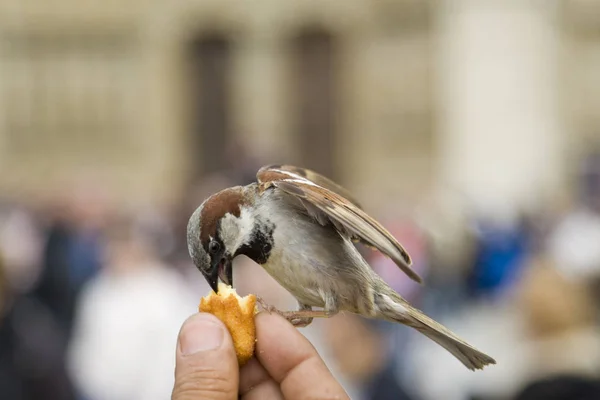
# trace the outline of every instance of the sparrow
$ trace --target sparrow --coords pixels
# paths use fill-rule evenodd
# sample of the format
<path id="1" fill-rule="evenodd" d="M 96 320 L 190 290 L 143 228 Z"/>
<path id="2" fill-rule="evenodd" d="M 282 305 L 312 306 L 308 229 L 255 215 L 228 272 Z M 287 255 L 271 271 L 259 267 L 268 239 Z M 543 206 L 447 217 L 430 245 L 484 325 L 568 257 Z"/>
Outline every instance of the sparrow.
<path id="1" fill-rule="evenodd" d="M 470 370 L 480 369 L 489 364 L 496 364 L 495 360 L 472 346 L 410 304 L 390 287 L 370 266 L 355 246 L 356 241 L 373 248 L 391 258 L 400 269 L 412 280 L 421 283 L 421 278 L 411 267 L 411 257 L 398 241 L 378 222 L 364 211 L 360 205 L 345 188 L 314 171 L 289 165 L 267 165 L 257 172 L 257 181 L 246 186 L 237 186 L 225 189 L 207 198 L 191 215 L 187 228 L 187 243 L 190 256 L 213 290 L 217 293 L 219 278 L 227 285 L 233 285 L 232 259 L 240 255 L 245 255 L 264 268 L 275 280 L 295 297 L 299 308 L 294 311 L 280 311 L 268 306 L 269 311 L 277 311 L 297 327 L 307 326 L 316 317 L 330 317 L 341 311 L 351 312 L 366 317 L 404 324 L 415 329 L 445 348 Z"/>

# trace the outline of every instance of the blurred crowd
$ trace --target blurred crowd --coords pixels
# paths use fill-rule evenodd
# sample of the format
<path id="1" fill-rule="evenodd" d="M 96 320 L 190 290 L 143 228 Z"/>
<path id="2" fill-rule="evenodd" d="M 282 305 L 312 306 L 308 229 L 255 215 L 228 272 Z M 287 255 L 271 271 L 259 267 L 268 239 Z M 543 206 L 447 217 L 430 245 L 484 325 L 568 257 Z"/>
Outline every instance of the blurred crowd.
<path id="1" fill-rule="evenodd" d="M 598 324 L 600 291 L 600 156 L 589 156 L 581 169 L 576 202 L 559 208 L 550 206 L 500 221 L 467 212 L 448 212 L 442 206 L 416 210 L 412 218 L 399 217 L 391 203 L 386 213 L 371 210 L 408 249 L 415 261 L 415 269 L 427 279 L 424 286 L 413 285 L 388 258 L 361 248 L 375 270 L 403 296 L 499 362 L 481 372 L 470 372 L 443 349 L 405 326 L 367 320 L 345 313 L 328 320 L 318 320 L 304 330 L 353 399 L 600 399 L 600 333 Z M 43 201 L 4 198 L 0 204 L 0 397 L 4 399 L 148 400 L 169 398 L 173 382 L 174 350 L 178 329 L 209 289 L 189 260 L 185 240 L 186 219 L 205 197 L 224 187 L 251 182 L 260 163 L 249 158 L 229 170 L 217 173 L 193 184 L 177 207 L 123 210 L 113 207 L 105 194 L 90 182 L 60 191 L 61 197 Z M 235 259 L 234 282 L 240 293 L 257 293 L 280 309 L 295 308 L 295 301 L 254 263 L 244 258 Z"/>

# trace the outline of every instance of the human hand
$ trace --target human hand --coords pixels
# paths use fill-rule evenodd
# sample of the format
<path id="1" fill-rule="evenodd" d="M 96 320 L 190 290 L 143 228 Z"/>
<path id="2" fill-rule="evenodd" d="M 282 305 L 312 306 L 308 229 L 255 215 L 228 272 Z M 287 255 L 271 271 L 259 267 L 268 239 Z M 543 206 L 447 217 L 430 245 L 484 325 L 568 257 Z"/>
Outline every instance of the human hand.
<path id="1" fill-rule="evenodd" d="M 211 314 L 200 313 L 192 316 L 184 323 L 179 335 L 177 348 L 175 378 L 172 400 L 229 400 L 241 398 L 245 400 L 258 399 L 350 399 L 342 387 L 334 378 L 310 342 L 287 321 L 277 314 L 261 313 L 256 316 L 257 345 L 254 357 L 240 369 L 236 357 L 231 338 L 222 322 Z"/>

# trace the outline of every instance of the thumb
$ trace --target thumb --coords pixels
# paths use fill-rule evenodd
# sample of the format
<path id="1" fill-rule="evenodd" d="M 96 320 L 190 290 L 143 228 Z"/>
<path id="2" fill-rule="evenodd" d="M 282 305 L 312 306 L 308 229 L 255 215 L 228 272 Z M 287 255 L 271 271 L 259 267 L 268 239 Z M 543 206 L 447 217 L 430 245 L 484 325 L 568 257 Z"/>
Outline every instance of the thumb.
<path id="1" fill-rule="evenodd" d="M 194 315 L 184 322 L 179 334 L 176 358 L 175 382 L 171 400 L 232 400 L 238 398 L 239 367 L 233 346 L 231 337 L 223 323 L 211 314 L 201 313 Z"/>

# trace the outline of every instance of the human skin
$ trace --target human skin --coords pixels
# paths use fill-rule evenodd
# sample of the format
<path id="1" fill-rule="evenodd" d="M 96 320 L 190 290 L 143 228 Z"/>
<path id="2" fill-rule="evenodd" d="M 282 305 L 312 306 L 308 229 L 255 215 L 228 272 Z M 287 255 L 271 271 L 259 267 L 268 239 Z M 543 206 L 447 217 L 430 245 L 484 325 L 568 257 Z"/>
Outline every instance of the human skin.
<path id="1" fill-rule="evenodd" d="M 171 400 L 229 400 L 241 398 L 245 400 L 260 399 L 286 399 L 290 400 L 311 399 L 350 399 L 342 387 L 334 378 L 317 352 L 308 340 L 286 320 L 277 314 L 261 313 L 256 316 L 256 326 L 257 340 L 255 355 L 247 364 L 239 368 L 231 338 L 222 322 L 212 315 L 205 313 L 199 313 L 190 317 L 183 325 L 179 334 L 176 355 L 175 382 Z"/>

